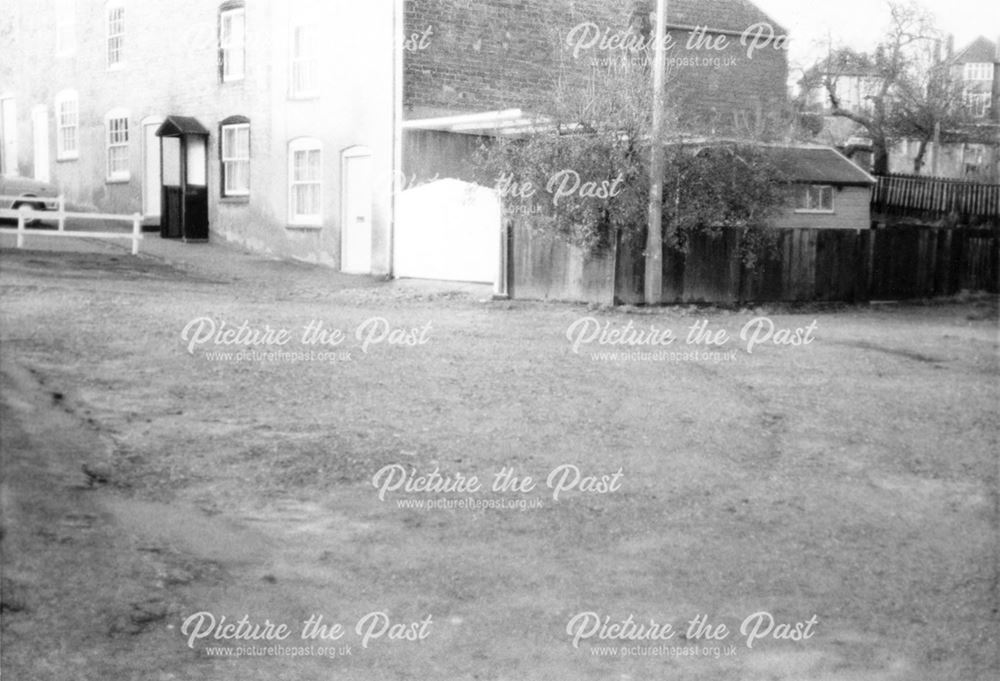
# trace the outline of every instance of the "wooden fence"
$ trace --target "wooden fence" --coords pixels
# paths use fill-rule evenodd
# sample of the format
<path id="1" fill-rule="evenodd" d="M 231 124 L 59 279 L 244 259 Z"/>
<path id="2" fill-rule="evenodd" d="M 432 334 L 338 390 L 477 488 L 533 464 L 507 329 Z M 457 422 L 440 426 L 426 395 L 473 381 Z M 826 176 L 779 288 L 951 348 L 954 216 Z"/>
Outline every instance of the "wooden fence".
<path id="1" fill-rule="evenodd" d="M 907 175 L 890 175 L 876 177 L 877 182 L 872 192 L 871 209 L 873 221 L 890 225 L 899 220 L 947 223 L 949 225 L 1000 227 L 1000 184 L 978 184 L 952 179 Z"/>
<path id="2" fill-rule="evenodd" d="M 52 237 L 81 237 L 99 239 L 131 239 L 131 254 L 137 256 L 142 238 L 142 214 L 136 213 L 130 215 L 72 212 L 66 211 L 65 197 L 61 195 L 55 200 L 57 204 L 57 211 L 34 210 L 35 203 L 45 203 L 45 199 L 28 200 L 36 197 L 8 196 L 0 196 L 0 202 L 13 204 L 18 202 L 22 204 L 19 209 L 7 208 L 0 208 L 0 219 L 16 221 L 17 228 L 0 227 L 0 233 L 16 235 L 16 248 L 23 249 L 26 235 Z M 79 220 L 114 221 L 127 222 L 131 224 L 131 232 L 65 230 L 65 223 L 67 218 Z M 28 228 L 29 221 L 41 221 L 44 220 L 57 220 L 57 230 Z"/>
<path id="3" fill-rule="evenodd" d="M 696 234 L 690 239 L 688 253 L 665 252 L 663 303 L 708 303 L 730 305 L 752 302 L 802 301 L 858 301 L 921 298 L 949 295 L 965 290 L 1000 292 L 1000 231 L 910 227 L 859 231 L 832 229 L 791 229 L 778 231 L 776 249 L 753 269 L 746 268 L 740 259 L 741 233 L 737 230 L 723 230 L 716 235 Z M 640 247 L 619 247 L 595 257 L 557 240 L 533 234 L 524 226 L 513 226 L 508 291 L 515 298 L 564 300 L 608 304 L 643 304 L 644 262 Z"/>

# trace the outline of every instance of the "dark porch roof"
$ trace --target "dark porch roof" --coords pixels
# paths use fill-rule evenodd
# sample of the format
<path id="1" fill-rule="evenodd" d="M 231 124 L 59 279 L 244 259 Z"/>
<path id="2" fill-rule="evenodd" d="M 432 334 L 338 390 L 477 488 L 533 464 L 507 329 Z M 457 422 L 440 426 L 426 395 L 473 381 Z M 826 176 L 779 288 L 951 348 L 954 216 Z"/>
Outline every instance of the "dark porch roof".
<path id="1" fill-rule="evenodd" d="M 208 136 L 209 132 L 195 117 L 172 115 L 166 117 L 164 121 L 156 132 L 156 136 L 170 136 L 199 135 Z"/>

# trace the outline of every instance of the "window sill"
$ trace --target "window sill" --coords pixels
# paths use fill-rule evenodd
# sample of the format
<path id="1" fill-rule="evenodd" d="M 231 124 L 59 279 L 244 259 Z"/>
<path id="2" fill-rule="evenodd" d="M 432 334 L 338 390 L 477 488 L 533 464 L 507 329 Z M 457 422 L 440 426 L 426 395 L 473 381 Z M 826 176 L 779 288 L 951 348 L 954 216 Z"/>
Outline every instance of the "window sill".
<path id="1" fill-rule="evenodd" d="M 219 200 L 219 204 L 247 204 L 251 201 L 249 195 L 242 195 L 240 196 L 221 196 Z"/>
<path id="2" fill-rule="evenodd" d="M 124 177 L 106 178 L 105 183 L 108 184 L 128 184 L 131 179 L 129 175 L 128 177 Z"/>
<path id="3" fill-rule="evenodd" d="M 313 231 L 318 231 L 323 229 L 323 225 L 321 224 L 290 223 L 286 225 L 286 229 L 292 230 Z"/>
<path id="4" fill-rule="evenodd" d="M 107 66 L 106 71 L 109 72 L 114 72 L 121 71 L 125 69 L 125 64 L 121 63 L 116 64 Z"/>
<path id="5" fill-rule="evenodd" d="M 79 154 L 69 155 L 57 156 L 56 161 L 57 163 L 64 162 L 70 162 L 79 160 Z"/>
<path id="6" fill-rule="evenodd" d="M 309 101 L 316 100 L 320 98 L 320 94 L 317 92 L 313 93 L 299 93 L 289 94 L 288 97 L 289 101 Z"/>
<path id="7" fill-rule="evenodd" d="M 220 84 L 223 85 L 237 84 L 245 82 L 245 76 L 241 76 L 239 77 L 234 77 L 224 78 L 220 80 Z"/>
<path id="8" fill-rule="evenodd" d="M 832 215 L 836 214 L 836 210 L 817 210 L 795 209 L 795 214 L 802 214 L 825 215 Z"/>

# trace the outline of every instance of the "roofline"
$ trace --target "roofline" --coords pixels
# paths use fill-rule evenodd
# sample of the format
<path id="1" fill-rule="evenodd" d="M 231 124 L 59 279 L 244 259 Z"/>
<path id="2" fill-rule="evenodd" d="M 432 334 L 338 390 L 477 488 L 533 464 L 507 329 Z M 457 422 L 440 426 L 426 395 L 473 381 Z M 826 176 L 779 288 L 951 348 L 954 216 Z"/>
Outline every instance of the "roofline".
<path id="1" fill-rule="evenodd" d="M 981 40 L 984 40 L 989 43 L 993 44 L 993 41 L 988 38 L 984 35 L 981 34 L 971 41 L 961 50 L 953 55 L 949 61 L 950 65 L 960 65 L 960 60 L 975 44 Z M 996 45 L 994 45 L 994 50 L 996 50 Z"/>
<path id="2" fill-rule="evenodd" d="M 842 158 L 853 166 L 866 177 L 871 184 L 877 184 L 877 179 L 869 173 L 856 164 L 844 154 L 834 147 L 827 147 Z"/>

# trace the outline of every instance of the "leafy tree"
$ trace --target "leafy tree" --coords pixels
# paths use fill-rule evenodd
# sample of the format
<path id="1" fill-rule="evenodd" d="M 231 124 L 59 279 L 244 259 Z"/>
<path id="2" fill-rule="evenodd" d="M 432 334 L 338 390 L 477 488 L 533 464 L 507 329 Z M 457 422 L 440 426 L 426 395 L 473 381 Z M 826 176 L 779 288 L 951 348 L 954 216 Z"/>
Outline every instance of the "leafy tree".
<path id="1" fill-rule="evenodd" d="M 755 232 L 766 230 L 769 220 L 786 202 L 783 179 L 765 149 L 746 139 L 710 142 L 683 131 L 676 106 L 668 110 L 665 136 L 657 141 L 651 140 L 652 96 L 648 61 L 645 54 L 624 56 L 621 61 L 593 71 L 586 79 L 569 73 L 545 102 L 535 128 L 515 137 L 499 136 L 495 142 L 483 148 L 478 165 L 482 183 L 497 186 L 507 211 L 528 222 L 536 231 L 556 236 L 596 253 L 619 243 L 645 244 L 650 186 L 650 145 L 658 142 L 666 147 L 663 201 L 664 246 L 684 251 L 691 233 L 733 227 Z M 757 259 L 757 253 L 746 252 L 743 259 L 750 265 Z M 674 101 L 668 72 L 667 103 Z M 746 239 L 747 243 L 764 244 L 767 239 Z"/>

